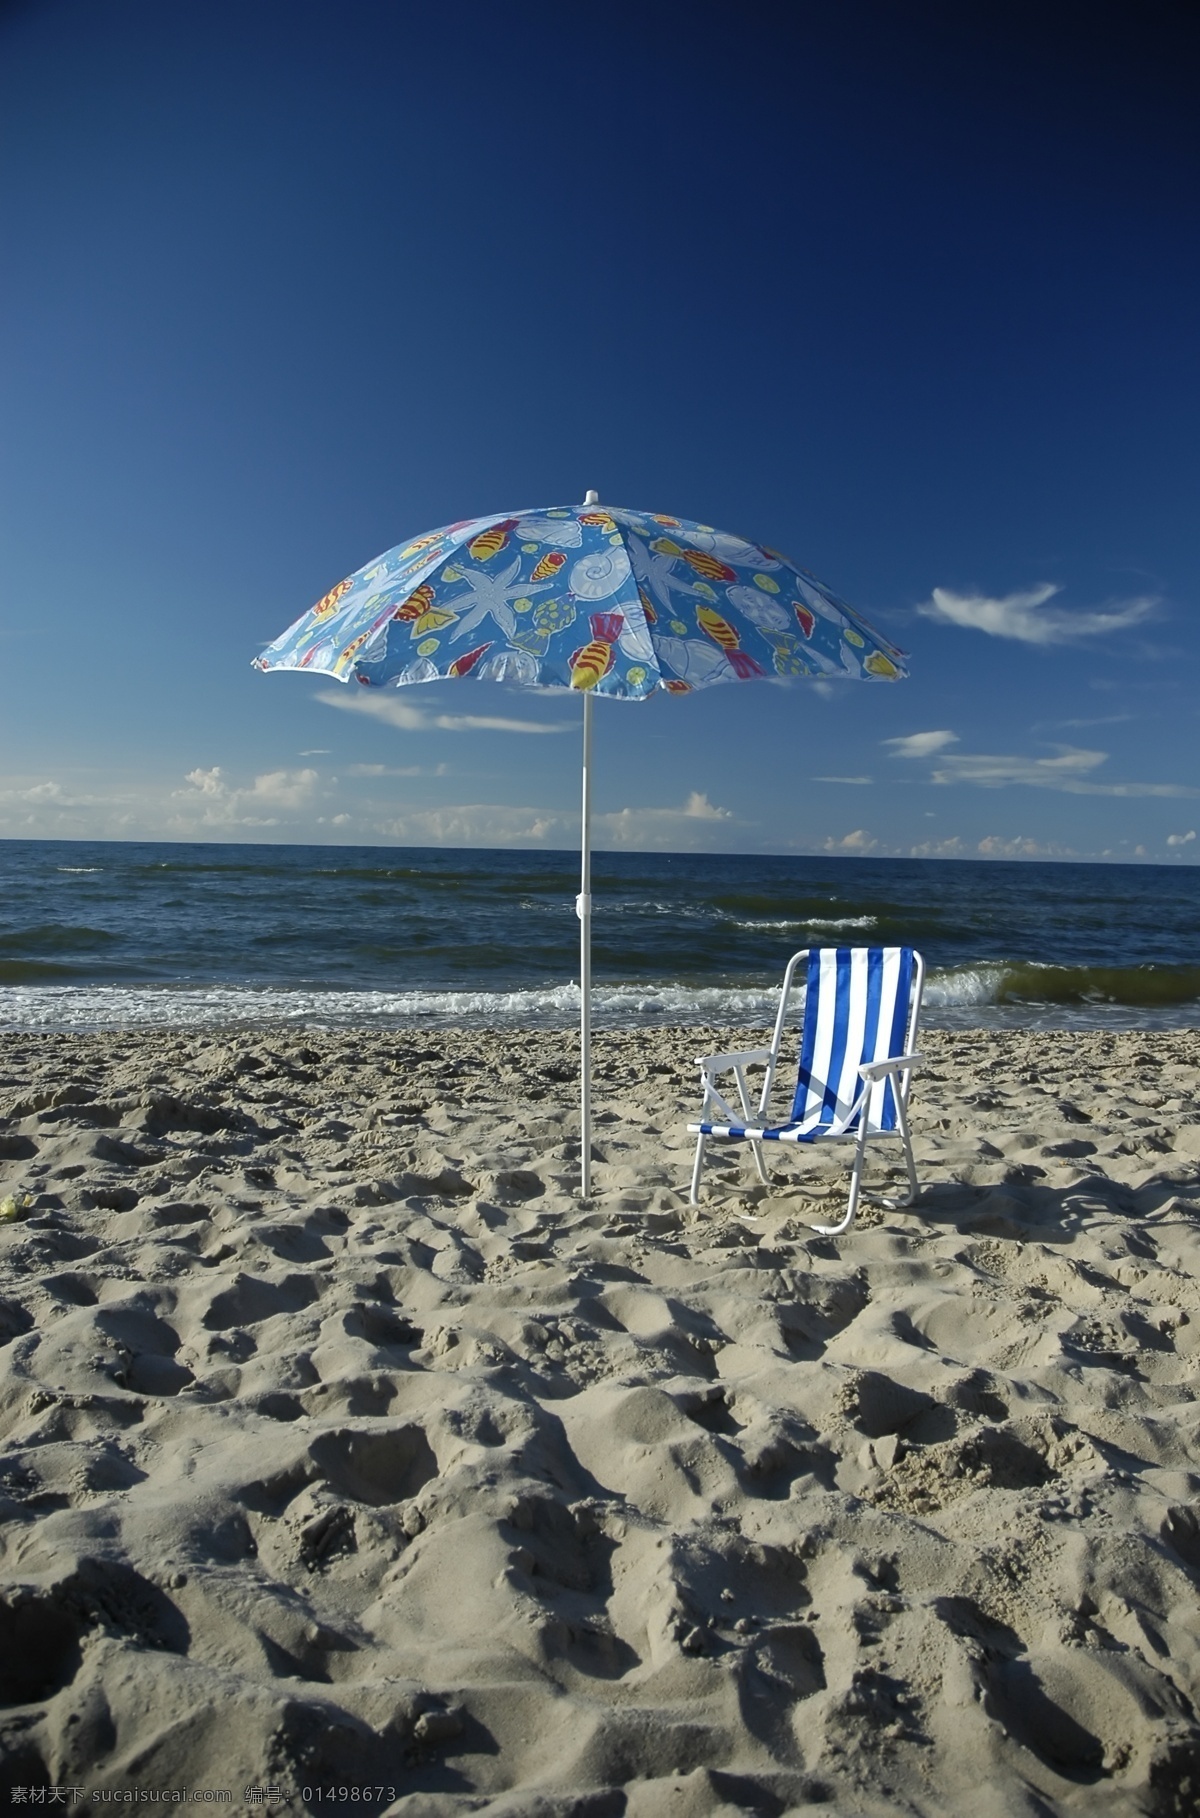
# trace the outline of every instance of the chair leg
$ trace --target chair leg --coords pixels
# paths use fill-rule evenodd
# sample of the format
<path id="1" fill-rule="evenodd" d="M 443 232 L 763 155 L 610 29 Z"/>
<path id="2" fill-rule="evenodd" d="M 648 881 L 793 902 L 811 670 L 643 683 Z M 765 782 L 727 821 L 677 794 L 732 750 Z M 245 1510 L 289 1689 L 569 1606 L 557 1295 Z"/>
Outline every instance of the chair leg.
<path id="1" fill-rule="evenodd" d="M 819 1225 L 812 1227 L 819 1235 L 834 1236 L 843 1234 L 852 1227 L 856 1214 L 860 1191 L 862 1171 L 864 1162 L 867 1137 L 865 1117 L 861 1125 L 852 1169 L 847 1210 L 841 1221 L 833 1225 Z"/>
<path id="2" fill-rule="evenodd" d="M 920 1191 L 905 1103 L 898 1093 L 897 1102 L 898 1124 L 904 1147 L 909 1184 L 909 1193 L 902 1199 L 889 1200 L 889 1204 L 898 1208 L 911 1206 L 919 1196 Z"/>
<path id="3" fill-rule="evenodd" d="M 762 1156 L 762 1144 L 758 1142 L 750 1142 L 759 1181 L 765 1186 L 771 1185 L 769 1179 Z"/>
<path id="4" fill-rule="evenodd" d="M 699 1206 L 699 1189 L 706 1148 L 706 1137 L 702 1132 L 698 1136 L 691 1182 L 690 1195 L 690 1205 Z"/>

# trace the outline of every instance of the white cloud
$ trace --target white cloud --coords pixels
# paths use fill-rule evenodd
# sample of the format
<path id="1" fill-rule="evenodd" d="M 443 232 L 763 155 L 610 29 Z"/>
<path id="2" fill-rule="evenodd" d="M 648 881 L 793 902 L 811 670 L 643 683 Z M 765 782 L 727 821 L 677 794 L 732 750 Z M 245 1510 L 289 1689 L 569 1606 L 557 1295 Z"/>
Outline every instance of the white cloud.
<path id="1" fill-rule="evenodd" d="M 1167 836 L 1166 844 L 1170 847 L 1179 847 L 1197 839 L 1196 830 L 1190 830 L 1183 834 L 1172 834 Z"/>
<path id="2" fill-rule="evenodd" d="M 682 811 L 684 817 L 711 820 L 726 820 L 732 818 L 731 811 L 712 804 L 705 793 L 693 791 L 688 797 Z"/>
<path id="3" fill-rule="evenodd" d="M 378 827 L 379 834 L 398 843 L 476 847 L 574 845 L 578 838 L 578 821 L 536 808 L 483 804 L 465 804 L 401 813 Z"/>
<path id="4" fill-rule="evenodd" d="M 181 805 L 169 823 L 177 830 L 206 826 L 270 827 L 276 825 L 281 813 L 294 813 L 312 804 L 320 774 L 311 767 L 296 771 L 283 769 L 258 775 L 248 788 L 229 783 L 221 766 L 199 767 L 186 774 L 187 789 L 172 791 L 172 800 Z"/>
<path id="5" fill-rule="evenodd" d="M 1127 797 L 1195 797 L 1200 791 L 1190 786 L 1170 783 L 1109 783 L 1090 780 L 1094 771 L 1108 760 L 1107 752 L 1061 744 L 1049 747 L 1055 755 L 1037 757 L 1014 754 L 975 754 L 949 751 L 947 747 L 958 742 L 958 735 L 944 729 L 882 740 L 895 756 L 911 759 L 934 758 L 929 780 L 940 785 L 965 783 L 987 788 L 1021 785 L 1069 793 Z"/>
<path id="6" fill-rule="evenodd" d="M 885 739 L 880 743 L 891 748 L 893 756 L 904 758 L 922 758 L 933 755 L 951 744 L 958 742 L 958 735 L 948 730 L 934 730 Z"/>
<path id="7" fill-rule="evenodd" d="M 317 770 L 306 768 L 298 771 L 280 770 L 259 775 L 254 780 L 249 796 L 251 800 L 280 808 L 295 809 L 306 805 L 311 799 L 319 778 Z"/>
<path id="8" fill-rule="evenodd" d="M 208 770 L 197 768 L 187 774 L 185 780 L 203 795 L 218 798 L 226 797 L 229 791 L 220 766 L 215 766 Z M 175 792 L 182 795 L 186 792 Z"/>
<path id="9" fill-rule="evenodd" d="M 874 779 L 870 776 L 852 776 L 822 775 L 813 777 L 812 780 L 821 783 L 847 785 L 871 785 Z"/>
<path id="10" fill-rule="evenodd" d="M 27 804 L 35 808 L 74 809 L 103 805 L 126 798 L 71 793 L 53 779 L 41 782 L 0 789 L 0 803 Z"/>
<path id="11" fill-rule="evenodd" d="M 926 857 L 947 857 L 962 856 L 967 849 L 961 836 L 955 835 L 938 840 L 925 841 L 911 847 L 907 855 L 915 858 Z"/>
<path id="12" fill-rule="evenodd" d="M 822 842 L 825 851 L 848 853 L 866 853 L 876 848 L 878 841 L 862 829 L 857 829 L 839 838 L 829 836 Z"/>
<path id="13" fill-rule="evenodd" d="M 1040 758 L 1015 755 L 949 754 L 939 759 L 932 772 L 932 781 L 940 784 L 968 782 L 985 787 L 996 787 L 1015 783 L 1060 789 L 1075 785 L 1106 760 L 1107 753 L 1070 747 L 1061 747 L 1057 756 Z"/>
<path id="14" fill-rule="evenodd" d="M 992 835 L 979 840 L 976 848 L 980 855 L 986 858 L 1073 858 L 1078 855 L 1071 849 L 1056 843 L 1046 843 L 1022 836 L 1008 838 Z"/>
<path id="15" fill-rule="evenodd" d="M 1090 728 L 1096 726 L 1128 723 L 1135 717 L 1129 711 L 1115 714 L 1089 718 L 1068 719 L 1042 723 L 1043 725 L 1076 730 Z"/>
<path id="16" fill-rule="evenodd" d="M 377 718 L 401 730 L 494 731 L 536 734 L 545 734 L 577 730 L 577 722 L 543 722 L 492 716 L 441 714 L 431 714 L 421 707 L 398 698 L 397 692 L 382 693 L 360 689 L 353 692 L 347 688 L 319 692 L 315 698 L 327 705 Z"/>
<path id="17" fill-rule="evenodd" d="M 1056 842 L 1042 842 L 1023 836 L 1010 837 L 990 834 L 973 843 L 959 834 L 938 840 L 926 841 L 908 848 L 908 855 L 915 858 L 941 857 L 1022 859 L 1043 858 L 1073 859 L 1081 856 L 1075 850 Z M 1084 856 L 1109 856 L 1093 854 Z"/>
<path id="18" fill-rule="evenodd" d="M 1145 621 L 1159 603 L 1156 597 L 1146 596 L 1115 602 L 1106 609 L 1068 612 L 1055 608 L 1044 610 L 1046 603 L 1062 590 L 1057 584 L 1045 583 L 998 598 L 979 594 L 961 594 L 947 588 L 935 587 L 929 600 L 916 608 L 923 617 L 1039 646 L 1065 643 L 1113 633 Z"/>
<path id="19" fill-rule="evenodd" d="M 12 774 L 0 777 L 0 835 L 45 838 L 76 838 L 97 837 L 136 838 L 144 834 L 135 810 L 139 799 L 123 789 L 97 793 L 65 785 L 56 779 Z"/>
<path id="20" fill-rule="evenodd" d="M 681 846 L 693 847 L 701 837 L 688 825 L 693 822 L 737 824 L 731 811 L 712 803 L 704 792 L 693 791 L 680 807 L 650 808 L 626 808 L 595 816 L 593 822 L 595 842 L 603 846 L 640 849 L 670 849 Z"/>
<path id="21" fill-rule="evenodd" d="M 949 754 L 938 759 L 930 779 L 942 785 L 965 783 L 994 788 L 1017 784 L 1069 793 L 1122 797 L 1194 797 L 1200 795 L 1200 789 L 1173 783 L 1103 783 L 1089 780 L 1093 771 L 1107 760 L 1106 752 L 1059 746 L 1057 756 L 1037 758 L 1017 755 Z"/>
<path id="22" fill-rule="evenodd" d="M 439 777 L 448 774 L 448 767 L 444 764 L 431 767 L 417 765 L 409 766 L 390 766 L 380 763 L 358 763 L 347 766 L 344 774 L 354 777 L 388 778 L 409 778 L 423 776 Z"/>

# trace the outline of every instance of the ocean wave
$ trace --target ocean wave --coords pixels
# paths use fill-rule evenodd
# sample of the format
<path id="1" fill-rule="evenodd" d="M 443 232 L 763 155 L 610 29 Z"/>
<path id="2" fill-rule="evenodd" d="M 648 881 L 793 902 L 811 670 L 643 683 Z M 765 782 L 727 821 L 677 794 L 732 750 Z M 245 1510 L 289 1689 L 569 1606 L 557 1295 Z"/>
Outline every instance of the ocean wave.
<path id="1" fill-rule="evenodd" d="M 47 923 L 20 929 L 11 929 L 0 933 L 0 953 L 8 954 L 88 952 L 96 948 L 120 943 L 123 937 L 109 930 L 63 923 Z M 15 966 L 23 963 L 23 959 L 14 959 L 9 963 Z"/>
<path id="2" fill-rule="evenodd" d="M 579 986 L 567 983 L 508 990 L 463 989 L 347 990 L 314 987 L 117 985 L 49 983 L 52 966 L 34 967 L 38 977 L 14 980 L 0 961 L 0 1028 L 39 1030 L 97 1030 L 126 1027 L 296 1026 L 542 1028 L 569 1027 L 579 1019 Z M 1039 1027 L 1050 1028 L 1191 1026 L 1200 1022 L 1200 967 L 1099 968 L 989 963 L 931 971 L 926 982 L 924 1020 L 931 1027 Z M 598 1028 L 708 1025 L 717 1027 L 762 1026 L 774 1020 L 778 985 L 597 984 L 593 992 L 593 1020 Z"/>
<path id="3" fill-rule="evenodd" d="M 1001 964 L 981 964 L 939 971 L 932 970 L 927 974 L 923 1001 L 925 1010 L 995 1005 L 1001 1001 L 1000 994 L 1007 969 Z"/>
<path id="4" fill-rule="evenodd" d="M 579 1019 L 579 985 L 565 984 L 535 989 L 504 991 L 462 990 L 356 991 L 264 987 L 36 986 L 0 988 L 0 1028 L 80 1030 L 129 1027 L 293 1024 L 303 1026 L 569 1027 Z M 773 1016 L 777 993 L 752 987 L 596 986 L 591 1000 L 595 1026 L 768 1022 Z"/>
<path id="5" fill-rule="evenodd" d="M 792 916 L 780 919 L 757 918 L 733 920 L 733 925 L 746 931 L 803 931 L 808 930 L 831 933 L 841 931 L 873 929 L 878 925 L 877 918 L 871 914 L 838 918 L 801 916 Z"/>
<path id="6" fill-rule="evenodd" d="M 36 987 L 39 981 L 54 979 L 68 979 L 76 974 L 76 969 L 70 965 L 49 961 L 7 960 L 0 956 L 0 1003 L 5 995 L 3 987 L 15 988 L 26 987 Z"/>
<path id="7" fill-rule="evenodd" d="M 1171 1009 L 1186 1006 L 1200 1007 L 1200 966 L 1065 966 L 1032 962 L 996 963 L 947 969 L 929 974 L 924 1001 L 932 1008 L 996 1005 L 1026 1006 L 1097 1007 L 1108 1006 L 1130 1009 Z"/>

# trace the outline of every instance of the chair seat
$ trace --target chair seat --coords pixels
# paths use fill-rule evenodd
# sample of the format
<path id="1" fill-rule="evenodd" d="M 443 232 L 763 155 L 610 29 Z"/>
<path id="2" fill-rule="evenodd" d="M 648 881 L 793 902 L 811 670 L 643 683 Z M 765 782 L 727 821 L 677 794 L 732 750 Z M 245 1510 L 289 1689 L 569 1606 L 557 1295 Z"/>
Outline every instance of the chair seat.
<path id="1" fill-rule="evenodd" d="M 810 1120 L 803 1123 L 797 1121 L 775 1126 L 747 1126 L 723 1125 L 706 1122 L 694 1123 L 687 1126 L 688 1132 L 736 1140 L 760 1141 L 767 1140 L 799 1143 L 852 1138 L 857 1135 L 857 1130 L 840 1128 Z"/>

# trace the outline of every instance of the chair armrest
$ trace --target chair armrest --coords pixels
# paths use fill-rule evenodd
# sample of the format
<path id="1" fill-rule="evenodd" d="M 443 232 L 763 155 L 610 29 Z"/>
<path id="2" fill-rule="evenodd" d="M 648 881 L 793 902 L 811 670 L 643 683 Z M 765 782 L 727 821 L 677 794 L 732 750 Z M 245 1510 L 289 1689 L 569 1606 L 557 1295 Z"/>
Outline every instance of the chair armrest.
<path id="1" fill-rule="evenodd" d="M 867 1080 L 877 1080 L 897 1071 L 913 1069 L 923 1063 L 923 1056 L 919 1051 L 879 1061 L 860 1065 L 858 1070 L 861 1077 Z"/>
<path id="2" fill-rule="evenodd" d="M 695 1064 L 711 1075 L 733 1068 L 754 1064 L 766 1065 L 771 1060 L 772 1052 L 769 1048 L 760 1050 L 713 1054 L 695 1058 Z"/>

